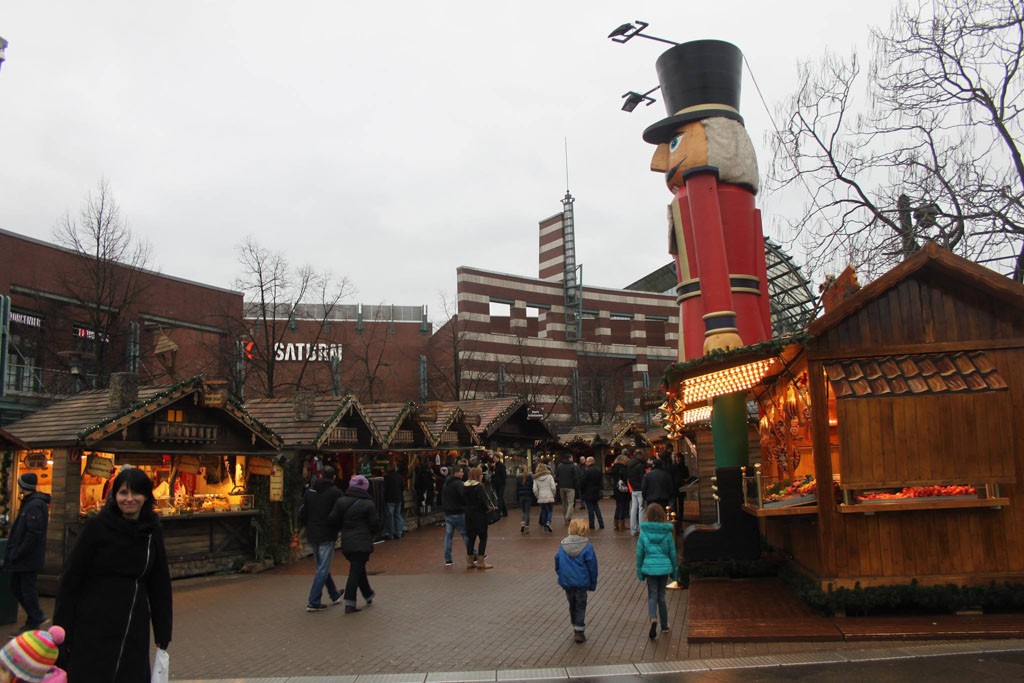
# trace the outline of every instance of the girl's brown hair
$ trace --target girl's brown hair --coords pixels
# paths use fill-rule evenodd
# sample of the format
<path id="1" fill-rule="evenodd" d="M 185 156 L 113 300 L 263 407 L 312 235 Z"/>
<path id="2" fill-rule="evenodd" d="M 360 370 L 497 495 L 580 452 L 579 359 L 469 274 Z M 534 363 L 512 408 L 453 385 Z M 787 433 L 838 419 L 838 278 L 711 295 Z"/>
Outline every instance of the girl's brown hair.
<path id="1" fill-rule="evenodd" d="M 652 503 L 647 506 L 644 515 L 645 521 L 658 522 L 663 522 L 667 519 L 665 510 L 660 504 Z"/>
<path id="2" fill-rule="evenodd" d="M 482 469 L 479 467 L 471 467 L 468 474 L 469 476 L 469 480 L 476 481 L 482 481 Z"/>

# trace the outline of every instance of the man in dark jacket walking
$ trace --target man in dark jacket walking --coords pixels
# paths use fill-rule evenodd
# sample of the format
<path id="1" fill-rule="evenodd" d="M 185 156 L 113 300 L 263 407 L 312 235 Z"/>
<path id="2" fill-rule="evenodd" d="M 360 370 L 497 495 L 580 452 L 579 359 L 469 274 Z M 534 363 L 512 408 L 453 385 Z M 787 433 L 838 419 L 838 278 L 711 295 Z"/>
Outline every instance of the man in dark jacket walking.
<path id="1" fill-rule="evenodd" d="M 383 495 L 386 506 L 385 517 L 385 525 L 384 540 L 401 539 L 404 534 L 405 522 L 403 512 L 405 483 L 402 475 L 394 464 L 391 464 L 388 471 L 383 480 Z"/>
<path id="2" fill-rule="evenodd" d="M 337 588 L 330 571 L 338 533 L 337 529 L 328 523 L 329 516 L 342 493 L 334 483 L 336 470 L 328 465 L 323 472 L 323 477 L 315 480 L 312 485 L 304 494 L 298 517 L 299 524 L 305 527 L 307 540 L 313 549 L 317 567 L 307 603 L 307 611 L 315 612 L 327 609 L 321 599 L 324 586 L 333 605 L 341 601 L 341 593 Z"/>
<path id="3" fill-rule="evenodd" d="M 586 457 L 586 466 L 583 473 L 581 487 L 581 495 L 588 512 L 589 527 L 591 530 L 595 529 L 595 516 L 600 529 L 604 529 L 604 523 L 599 504 L 603 487 L 603 473 L 597 465 L 594 456 Z"/>
<path id="4" fill-rule="evenodd" d="M 456 466 L 443 485 L 441 495 L 441 501 L 445 522 L 444 553 L 444 563 L 447 568 L 453 566 L 452 547 L 453 532 L 458 529 L 469 554 L 469 542 L 466 527 L 463 474 L 463 470 Z"/>
<path id="5" fill-rule="evenodd" d="M 381 526 L 375 505 L 369 494 L 369 481 L 363 475 L 355 475 L 350 481 L 349 488 L 336 503 L 328 518 L 328 522 L 332 527 L 341 531 L 341 547 L 343 554 L 350 563 L 349 573 L 343 599 L 346 614 L 362 611 L 357 605 L 357 594 L 362 593 L 367 605 L 371 605 L 376 593 L 370 587 L 366 566 L 374 548 L 374 539 Z"/>
<path id="6" fill-rule="evenodd" d="M 573 517 L 576 492 L 579 487 L 579 471 L 570 452 L 566 452 L 561 455 L 561 460 L 555 471 L 555 478 L 563 508 L 564 521 L 567 525 Z"/>
<path id="7" fill-rule="evenodd" d="M 643 505 L 642 485 L 646 470 L 642 449 L 638 448 L 633 451 L 633 457 L 627 462 L 627 481 L 631 492 L 630 511 L 630 534 L 635 537 L 639 531 L 640 517 Z"/>
<path id="8" fill-rule="evenodd" d="M 17 482 L 22 495 L 19 512 L 12 527 L 5 553 L 5 569 L 10 575 L 10 584 L 13 595 L 26 613 L 26 620 L 19 632 L 37 629 L 47 620 L 41 609 L 36 586 L 37 574 L 43 567 L 45 556 L 45 545 L 48 523 L 48 507 L 51 497 L 36 490 L 38 482 L 36 474 L 29 472 L 21 475 Z"/>

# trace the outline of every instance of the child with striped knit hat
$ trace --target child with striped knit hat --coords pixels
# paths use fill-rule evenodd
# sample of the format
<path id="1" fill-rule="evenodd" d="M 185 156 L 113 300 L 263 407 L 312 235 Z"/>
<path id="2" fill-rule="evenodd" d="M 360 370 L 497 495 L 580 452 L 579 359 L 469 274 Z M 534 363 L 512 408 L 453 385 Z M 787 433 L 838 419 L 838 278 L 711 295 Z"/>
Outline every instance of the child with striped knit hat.
<path id="1" fill-rule="evenodd" d="M 67 683 L 66 673 L 55 665 L 59 652 L 58 648 L 65 638 L 65 630 L 57 625 L 47 630 L 28 630 L 10 640 L 0 651 L 0 683 Z"/>

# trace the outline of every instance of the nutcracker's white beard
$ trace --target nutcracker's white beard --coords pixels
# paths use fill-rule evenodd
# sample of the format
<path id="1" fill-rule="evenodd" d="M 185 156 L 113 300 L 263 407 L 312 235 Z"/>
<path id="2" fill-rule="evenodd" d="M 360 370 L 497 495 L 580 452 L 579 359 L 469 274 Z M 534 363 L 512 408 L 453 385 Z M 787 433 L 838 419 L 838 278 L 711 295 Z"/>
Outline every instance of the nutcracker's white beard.
<path id="1" fill-rule="evenodd" d="M 756 156 L 752 143 L 743 125 L 732 119 L 717 117 L 702 120 L 708 142 L 708 164 L 719 169 L 719 177 L 722 182 L 747 186 L 756 194 L 759 190 L 759 179 Z"/>

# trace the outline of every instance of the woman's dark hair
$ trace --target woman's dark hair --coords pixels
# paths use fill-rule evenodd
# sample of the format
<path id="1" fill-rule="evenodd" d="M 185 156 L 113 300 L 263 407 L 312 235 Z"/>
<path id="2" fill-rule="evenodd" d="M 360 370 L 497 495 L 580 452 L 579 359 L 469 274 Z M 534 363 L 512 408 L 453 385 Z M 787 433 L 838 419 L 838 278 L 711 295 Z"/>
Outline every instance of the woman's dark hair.
<path id="1" fill-rule="evenodd" d="M 153 493 L 153 483 L 146 473 L 139 469 L 132 467 L 121 470 L 112 483 L 105 507 L 120 516 L 122 514 L 116 502 L 116 494 L 124 484 L 131 492 L 144 495 L 145 499 L 142 508 L 142 512 L 151 512 L 155 504 Z"/>

